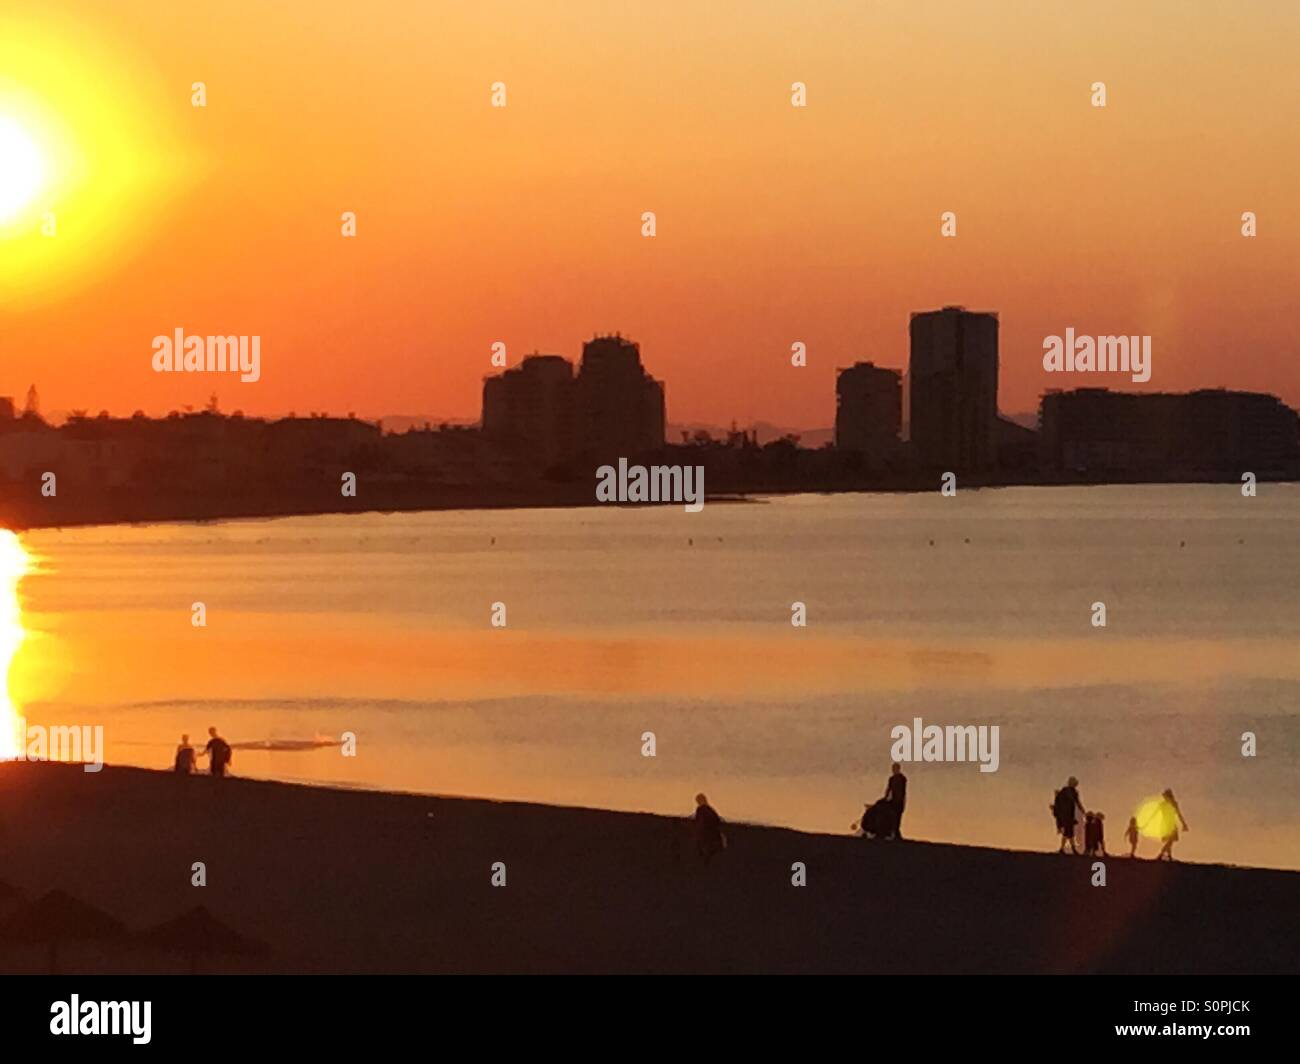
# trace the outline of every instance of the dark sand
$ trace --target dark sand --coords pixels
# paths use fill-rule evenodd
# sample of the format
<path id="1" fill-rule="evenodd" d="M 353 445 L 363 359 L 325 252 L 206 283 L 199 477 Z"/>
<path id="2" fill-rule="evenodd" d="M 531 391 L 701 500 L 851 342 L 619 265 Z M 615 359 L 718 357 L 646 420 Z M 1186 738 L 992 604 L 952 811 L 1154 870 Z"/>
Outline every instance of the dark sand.
<path id="1" fill-rule="evenodd" d="M 180 958 L 123 944 L 61 946 L 59 971 L 522 972 L 1266 973 L 1299 971 L 1300 873 L 1110 858 L 1106 887 L 1092 888 L 1090 859 L 916 842 L 874 842 L 757 826 L 728 825 L 731 848 L 705 869 L 695 860 L 684 821 L 658 816 L 487 801 L 339 790 L 235 779 L 221 780 L 111 767 L 96 775 L 62 764 L 0 763 L 0 879 L 32 898 L 57 887 L 114 915 L 134 930 L 163 922 L 198 904 L 273 950 L 264 960 Z M 44 947 L 0 944 L 0 972 L 43 971 L 49 963 Z M 195 860 L 207 863 L 207 887 L 190 885 Z M 808 886 L 791 886 L 791 864 L 806 863 Z M 491 865 L 507 865 L 507 887 L 491 887 Z M 0 916 L 14 905 L 0 889 Z"/>

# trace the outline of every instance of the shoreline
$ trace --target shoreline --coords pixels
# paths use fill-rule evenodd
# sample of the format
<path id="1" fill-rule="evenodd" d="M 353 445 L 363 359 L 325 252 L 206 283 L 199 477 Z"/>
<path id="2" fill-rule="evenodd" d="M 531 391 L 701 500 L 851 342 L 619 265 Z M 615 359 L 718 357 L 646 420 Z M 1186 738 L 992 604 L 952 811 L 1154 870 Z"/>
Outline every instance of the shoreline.
<path id="1" fill-rule="evenodd" d="M 549 486 L 511 486 L 495 490 L 469 487 L 408 490 L 372 490 L 363 498 L 345 500 L 332 495 L 300 498 L 286 503 L 282 498 L 264 499 L 222 497 L 215 506 L 212 498 L 139 502 L 137 497 L 102 495 L 68 506 L 59 497 L 20 504 L 13 498 L 0 498 L 0 527 L 14 532 L 131 525 L 215 523 L 220 521 L 365 514 L 465 512 L 492 510 L 576 510 L 601 507 L 638 508 L 676 508 L 682 503 L 610 503 L 598 501 L 589 486 L 568 484 Z M 891 495 L 924 494 L 937 490 L 934 481 L 910 478 L 905 481 L 863 486 L 773 484 L 737 486 L 705 495 L 706 504 L 750 504 L 788 496 Z M 1001 480 L 961 479 L 962 490 L 972 491 L 1014 488 L 1064 488 L 1142 486 L 1239 486 L 1238 480 L 1193 477 L 1185 479 L 1134 479 L 1112 480 L 1022 478 Z M 1275 485 L 1300 484 L 1298 479 L 1261 477 L 1259 484 Z"/>
<path id="2" fill-rule="evenodd" d="M 1109 858 L 1106 887 L 1094 887 L 1092 859 L 924 841 L 879 842 L 756 824 L 727 823 L 730 847 L 705 868 L 695 857 L 684 817 L 245 779 L 178 778 L 169 772 L 109 765 L 99 774 L 58 763 L 0 763 L 0 878 L 30 899 L 57 888 L 105 910 L 136 930 L 168 920 L 200 903 L 240 933 L 269 944 L 270 955 L 220 970 L 308 972 L 1096 972 L 1161 973 L 1295 972 L 1300 966 L 1288 937 L 1300 915 L 1300 871 Z M 65 971 L 163 971 L 171 961 L 123 946 L 71 944 L 66 950 Z M 39 970 L 45 953 L 0 944 L 0 972 Z M 195 861 L 204 862 L 207 886 L 191 885 Z M 792 885 L 794 863 L 804 864 L 807 886 Z M 491 885 L 498 862 L 507 884 Z"/>
<path id="3" fill-rule="evenodd" d="M 602 814 L 610 816 L 649 817 L 674 822 L 686 820 L 690 814 L 531 800 L 524 798 L 404 789 L 375 783 L 320 780 L 290 776 L 253 776 L 234 773 L 226 778 L 252 784 L 440 802 L 478 802 L 540 809 Z M 782 823 L 755 820 L 729 819 L 728 824 L 744 828 L 789 832 L 818 839 L 851 839 L 863 841 L 856 833 L 821 830 Z M 909 839 L 908 841 L 965 850 L 1014 855 L 1055 855 L 1057 851 L 945 839 Z M 1171 863 L 1183 866 L 1269 873 L 1278 872 L 1300 875 L 1300 869 L 1269 865 L 1240 864 L 1230 861 L 1199 861 L 1177 858 Z M 104 762 L 101 770 L 140 772 L 172 778 L 171 770 L 150 765 Z M 6 764 L 78 766 L 81 762 L 38 760 L 16 757 L 0 760 L 0 772 Z M 233 749 L 255 751 L 266 749 L 258 744 L 234 743 Z M 1126 854 L 1114 850 L 1104 860 L 1130 861 Z M 1155 862 L 1150 855 L 1133 857 L 1134 864 Z M 194 773 L 195 778 L 207 777 L 201 764 Z M 869 840 L 868 845 L 891 845 L 888 841 Z M 159 743 L 166 752 L 174 750 L 171 743 Z M 1150 847 L 1154 840 L 1143 839 Z"/>

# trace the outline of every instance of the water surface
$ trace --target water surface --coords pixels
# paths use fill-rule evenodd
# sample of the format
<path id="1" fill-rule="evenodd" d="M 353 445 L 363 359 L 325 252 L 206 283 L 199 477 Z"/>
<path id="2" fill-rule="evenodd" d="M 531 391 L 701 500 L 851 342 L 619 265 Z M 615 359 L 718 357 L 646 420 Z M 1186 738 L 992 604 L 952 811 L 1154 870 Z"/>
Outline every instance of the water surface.
<path id="1" fill-rule="evenodd" d="M 965 764 L 912 764 L 906 827 L 915 837 L 1025 848 L 1054 848 L 1051 793 L 1073 773 L 1086 805 L 1106 811 L 1109 848 L 1119 850 L 1126 820 L 1144 797 L 1172 786 L 1192 827 L 1176 850 L 1185 859 L 1300 868 L 1300 598 L 1300 488 L 1265 484 L 1251 500 L 1229 485 L 1008 489 L 920 495 L 793 496 L 686 512 L 677 507 L 382 514 L 36 531 L 20 537 L 35 566 L 18 587 L 26 636 L 10 668 L 10 695 L 32 723 L 104 724 L 107 761 L 165 767 L 182 731 L 199 740 L 212 723 L 233 743 L 357 735 L 355 759 L 331 749 L 235 752 L 238 775 L 682 813 L 704 789 L 724 816 L 840 832 L 883 790 L 895 724 L 998 724 L 1002 759 L 996 774 Z M 489 626 L 493 603 L 505 603 L 507 628 Z M 808 627 L 790 625 L 792 603 L 806 604 Z M 1244 759 L 1241 735 L 1256 733 L 1259 755 Z M 657 757 L 642 757 L 643 732 L 655 733 Z M 1106 603 L 1107 627 L 1092 626 L 1093 603 Z M 207 627 L 191 625 L 193 603 L 205 604 Z"/>

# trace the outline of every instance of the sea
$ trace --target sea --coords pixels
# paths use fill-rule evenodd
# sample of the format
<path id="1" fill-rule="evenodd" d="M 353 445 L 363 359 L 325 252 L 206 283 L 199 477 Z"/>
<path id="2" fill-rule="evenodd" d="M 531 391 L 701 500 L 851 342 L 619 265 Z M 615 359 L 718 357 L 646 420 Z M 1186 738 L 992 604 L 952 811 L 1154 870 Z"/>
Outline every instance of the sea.
<path id="1" fill-rule="evenodd" d="M 1107 850 L 1127 856 L 1127 822 L 1153 796 L 1172 788 L 1188 824 L 1173 852 L 1180 860 L 1300 869 L 1300 485 L 1262 483 L 1253 498 L 1231 485 L 1022 487 L 914 494 L 797 495 L 708 502 L 698 514 L 676 506 L 381 513 L 35 530 L 18 534 L 23 561 L 6 582 L 10 638 L 0 638 L 11 725 L 102 727 L 106 762 L 167 769 L 183 734 L 200 747 L 212 726 L 233 745 L 235 775 L 328 785 L 689 815 L 702 792 L 725 819 L 844 834 L 883 793 L 899 730 L 934 725 L 998 729 L 996 772 L 971 761 L 909 761 L 904 834 L 910 838 L 1027 850 L 1056 850 L 1053 793 L 1074 775 L 1085 807 L 1104 813 Z M 1153 858 L 1160 841 L 1142 837 L 1136 855 Z"/>

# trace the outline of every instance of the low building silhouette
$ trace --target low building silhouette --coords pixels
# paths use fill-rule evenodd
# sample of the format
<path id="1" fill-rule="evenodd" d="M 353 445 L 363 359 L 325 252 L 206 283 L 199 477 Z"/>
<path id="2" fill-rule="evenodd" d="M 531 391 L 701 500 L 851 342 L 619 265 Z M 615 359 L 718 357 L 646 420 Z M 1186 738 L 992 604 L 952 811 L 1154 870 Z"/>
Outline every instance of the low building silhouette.
<path id="1" fill-rule="evenodd" d="M 997 463 L 999 470 L 1022 472 L 1037 468 L 1039 460 L 1038 432 L 1034 429 L 1020 424 L 1010 419 L 999 416 L 996 423 Z"/>
<path id="2" fill-rule="evenodd" d="M 1040 405 L 1040 460 L 1044 469 L 1092 475 L 1191 475 L 1199 473 L 1233 474 L 1248 471 L 1261 475 L 1293 475 L 1300 461 L 1300 423 L 1296 412 L 1273 395 L 1217 389 L 1180 393 L 1121 393 L 1098 387 L 1045 393 Z"/>

